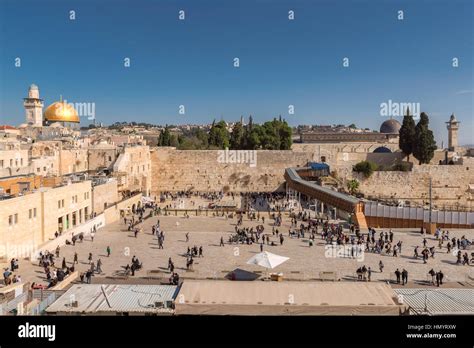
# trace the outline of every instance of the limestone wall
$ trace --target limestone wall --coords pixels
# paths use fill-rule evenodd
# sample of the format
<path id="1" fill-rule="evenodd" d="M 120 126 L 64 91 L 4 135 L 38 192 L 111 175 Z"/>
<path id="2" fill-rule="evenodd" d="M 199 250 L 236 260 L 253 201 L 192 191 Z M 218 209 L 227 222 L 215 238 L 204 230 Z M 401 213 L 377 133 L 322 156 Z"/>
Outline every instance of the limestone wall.
<path id="1" fill-rule="evenodd" d="M 107 224 L 109 224 L 119 220 L 121 216 L 121 211 L 123 210 L 130 211 L 133 205 L 137 206 L 141 205 L 142 194 L 140 193 L 116 203 L 104 210 L 105 222 Z"/>
<path id="2" fill-rule="evenodd" d="M 180 191 L 184 190 L 205 191 L 217 191 L 226 190 L 236 192 L 244 192 L 255 191 L 268 192 L 283 189 L 284 177 L 284 169 L 290 167 L 303 166 L 314 159 L 312 153 L 287 151 L 256 151 L 256 164 L 253 168 L 247 163 L 219 163 L 218 158 L 219 152 L 215 150 L 177 150 L 173 148 L 160 148 L 153 149 L 151 156 L 152 168 L 152 196 L 156 195 L 163 191 Z"/>
<path id="3" fill-rule="evenodd" d="M 466 159 L 464 165 L 414 165 L 412 172 L 397 172 L 393 171 L 381 172 L 374 172 L 370 178 L 366 179 L 361 175 L 357 174 L 352 174 L 360 181 L 360 186 L 359 190 L 364 193 L 366 198 L 391 199 L 395 200 L 412 201 L 420 204 L 427 203 L 429 199 L 429 179 L 432 178 L 432 196 L 434 205 L 439 209 L 443 209 L 443 207 L 454 209 L 458 207 L 470 210 L 474 210 L 474 192 L 471 192 L 469 185 L 474 185 L 474 161 L 471 159 Z"/>
<path id="4" fill-rule="evenodd" d="M 119 198 L 117 184 L 117 179 L 110 179 L 108 182 L 98 185 L 92 187 L 92 196 L 93 212 L 97 214 L 101 213 L 109 206 L 119 201 Z"/>

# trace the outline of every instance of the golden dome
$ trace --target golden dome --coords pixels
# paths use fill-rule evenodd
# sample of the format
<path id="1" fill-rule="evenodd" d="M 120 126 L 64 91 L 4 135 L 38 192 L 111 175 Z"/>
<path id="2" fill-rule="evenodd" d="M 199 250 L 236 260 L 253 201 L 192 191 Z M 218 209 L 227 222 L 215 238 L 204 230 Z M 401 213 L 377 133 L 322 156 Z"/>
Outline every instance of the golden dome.
<path id="1" fill-rule="evenodd" d="M 63 101 L 58 101 L 48 106 L 44 112 L 44 118 L 49 122 L 65 122 L 80 123 L 79 117 L 76 111 L 72 105 Z"/>

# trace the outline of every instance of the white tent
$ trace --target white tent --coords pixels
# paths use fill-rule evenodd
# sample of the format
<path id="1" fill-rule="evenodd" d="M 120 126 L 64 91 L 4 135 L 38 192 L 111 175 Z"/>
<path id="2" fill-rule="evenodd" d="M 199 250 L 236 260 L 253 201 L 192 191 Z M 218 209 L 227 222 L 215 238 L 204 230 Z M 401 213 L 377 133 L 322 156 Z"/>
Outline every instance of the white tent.
<path id="1" fill-rule="evenodd" d="M 265 251 L 255 255 L 250 259 L 247 262 L 247 264 L 251 264 L 258 265 L 263 267 L 272 269 L 276 267 L 289 259 L 288 257 L 281 256 Z"/>

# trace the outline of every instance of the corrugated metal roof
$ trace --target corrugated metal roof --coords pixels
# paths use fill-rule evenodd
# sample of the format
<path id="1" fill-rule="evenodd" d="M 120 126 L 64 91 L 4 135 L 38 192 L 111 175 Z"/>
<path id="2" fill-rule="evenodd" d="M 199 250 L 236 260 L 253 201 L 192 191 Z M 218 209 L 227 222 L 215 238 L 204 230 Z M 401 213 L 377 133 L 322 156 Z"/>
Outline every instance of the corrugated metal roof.
<path id="1" fill-rule="evenodd" d="M 443 315 L 453 314 L 462 315 L 474 315 L 474 289 L 431 289 L 419 288 L 417 289 L 393 289 L 397 294 L 403 296 L 403 301 L 416 313 L 420 314 Z"/>
<path id="2" fill-rule="evenodd" d="M 46 312 L 53 313 L 61 312 L 82 313 L 117 312 L 148 312 L 153 313 L 168 312 L 171 310 L 161 308 L 154 306 L 158 302 L 166 303 L 174 301 L 178 292 L 178 287 L 170 285 L 137 285 L 109 284 L 105 285 L 97 284 L 79 284 L 73 286 L 56 301 L 46 309 Z M 70 306 L 72 301 L 77 301 L 77 307 Z"/>

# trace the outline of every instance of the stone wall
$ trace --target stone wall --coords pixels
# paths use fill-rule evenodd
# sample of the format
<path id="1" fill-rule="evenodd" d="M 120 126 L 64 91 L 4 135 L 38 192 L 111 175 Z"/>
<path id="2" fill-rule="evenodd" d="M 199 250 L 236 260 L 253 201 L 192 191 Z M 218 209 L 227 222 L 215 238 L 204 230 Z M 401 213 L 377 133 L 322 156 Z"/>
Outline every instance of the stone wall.
<path id="1" fill-rule="evenodd" d="M 308 161 L 313 161 L 313 154 L 305 152 L 281 151 L 256 151 L 256 165 L 252 167 L 246 163 L 218 163 L 219 150 L 177 150 L 173 148 L 160 148 L 153 149 L 151 156 L 152 168 L 152 197 L 164 191 L 175 191 L 191 190 L 204 192 L 211 191 L 218 191 L 249 192 L 253 191 L 268 192 L 284 189 L 284 172 L 286 168 L 306 165 Z"/>
<path id="2" fill-rule="evenodd" d="M 362 175 L 353 173 L 353 175 L 360 183 L 359 191 L 364 194 L 366 198 L 411 201 L 421 205 L 429 201 L 429 181 L 431 176 L 432 182 L 432 194 L 433 204 L 439 209 L 447 208 L 452 209 L 462 208 L 470 210 L 474 210 L 474 192 L 471 191 L 469 185 L 474 185 L 474 160 L 466 158 L 463 165 L 415 165 L 411 172 L 382 171 L 374 172 L 370 178 L 366 179 Z"/>
<path id="3" fill-rule="evenodd" d="M 115 222 L 119 220 L 121 216 L 121 212 L 131 211 L 134 204 L 136 208 L 141 205 L 142 194 L 140 193 L 133 196 L 116 203 L 104 210 L 105 223 L 108 224 Z"/>
<path id="4" fill-rule="evenodd" d="M 117 185 L 117 181 L 114 177 L 107 182 L 92 187 L 92 198 L 93 212 L 97 214 L 101 213 L 109 206 L 119 201 L 119 198 Z"/>
<path id="5" fill-rule="evenodd" d="M 177 150 L 173 148 L 155 148 L 152 152 L 152 197 L 164 191 L 175 191 L 191 190 L 205 192 L 209 191 L 258 192 L 267 192 L 284 189 L 284 169 L 290 167 L 305 166 L 308 161 L 318 161 L 321 155 L 314 143 L 309 147 L 305 144 L 305 152 L 302 147 L 295 151 L 257 151 L 257 164 L 254 168 L 246 164 L 219 163 L 217 150 L 196 151 L 192 150 Z M 360 191 L 367 198 L 398 201 L 409 201 L 420 205 L 427 202 L 429 195 L 429 178 L 432 177 L 432 195 L 434 204 L 440 209 L 474 209 L 474 192 L 470 192 L 470 185 L 474 185 L 474 159 L 465 158 L 463 165 L 414 165 L 411 172 L 387 171 L 377 171 L 368 179 L 352 171 L 352 167 L 355 163 L 367 159 L 382 165 L 390 165 L 400 160 L 402 155 L 398 153 L 383 154 L 367 152 L 365 147 L 359 152 L 356 145 L 355 151 L 343 151 L 339 145 L 334 147 L 325 146 L 323 151 L 326 155 L 332 171 L 336 171 L 343 184 L 351 178 L 356 178 L 360 183 Z"/>

